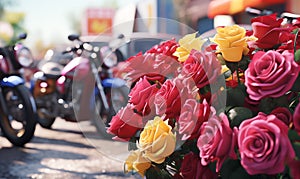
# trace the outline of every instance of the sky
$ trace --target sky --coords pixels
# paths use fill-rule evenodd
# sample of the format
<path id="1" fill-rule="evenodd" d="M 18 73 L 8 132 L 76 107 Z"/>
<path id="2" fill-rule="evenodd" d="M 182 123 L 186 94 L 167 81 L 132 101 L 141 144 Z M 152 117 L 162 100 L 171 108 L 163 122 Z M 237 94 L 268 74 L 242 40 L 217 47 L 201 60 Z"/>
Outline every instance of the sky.
<path id="1" fill-rule="evenodd" d="M 9 11 L 24 12 L 25 16 L 24 27 L 28 33 L 28 38 L 23 42 L 28 44 L 28 46 L 32 46 L 35 41 L 39 39 L 43 40 L 44 44 L 59 43 L 63 43 L 68 42 L 67 37 L 69 34 L 74 33 L 70 20 L 74 18 L 77 19 L 81 19 L 84 11 L 87 7 L 108 7 L 115 6 L 120 7 L 125 5 L 129 3 L 134 3 L 139 0 L 15 0 L 15 3 L 12 5 L 5 8 Z"/>

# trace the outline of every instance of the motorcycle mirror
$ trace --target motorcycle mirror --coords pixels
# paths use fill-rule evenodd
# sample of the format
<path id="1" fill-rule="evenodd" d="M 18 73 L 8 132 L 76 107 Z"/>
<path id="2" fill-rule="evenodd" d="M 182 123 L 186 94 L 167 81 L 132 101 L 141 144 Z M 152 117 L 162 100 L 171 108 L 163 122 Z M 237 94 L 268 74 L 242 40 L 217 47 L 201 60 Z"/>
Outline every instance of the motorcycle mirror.
<path id="1" fill-rule="evenodd" d="M 70 41 L 79 40 L 79 38 L 80 36 L 76 34 L 72 34 L 68 36 L 68 38 Z"/>
<path id="2" fill-rule="evenodd" d="M 20 35 L 19 33 L 18 39 L 22 40 L 20 39 L 26 39 L 27 37 L 27 33 L 21 33 Z"/>

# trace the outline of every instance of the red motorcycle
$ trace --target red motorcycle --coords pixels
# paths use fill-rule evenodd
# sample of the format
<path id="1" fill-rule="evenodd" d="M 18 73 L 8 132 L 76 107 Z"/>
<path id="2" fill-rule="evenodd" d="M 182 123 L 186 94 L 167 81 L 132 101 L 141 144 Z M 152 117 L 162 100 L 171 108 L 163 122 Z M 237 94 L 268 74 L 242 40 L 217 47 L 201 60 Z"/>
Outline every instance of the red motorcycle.
<path id="1" fill-rule="evenodd" d="M 121 79 L 113 77 L 111 68 L 117 64 L 117 58 L 115 54 L 109 51 L 109 48 L 105 47 L 101 48 L 88 42 L 81 41 L 79 36 L 75 35 L 71 35 L 67 38 L 72 41 L 78 41 L 78 44 L 71 48 L 69 48 L 62 54 L 72 54 L 73 57 L 66 66 L 56 65 L 52 63 L 52 71 L 60 70 L 59 75 L 46 73 L 45 71 L 40 71 L 34 74 L 33 91 L 37 106 L 39 118 L 39 123 L 46 128 L 50 128 L 56 117 L 60 117 L 66 120 L 74 122 L 93 119 L 94 123 L 101 134 L 107 135 L 106 129 L 112 117 L 119 109 L 127 104 L 129 89 L 125 84 L 125 81 Z"/>

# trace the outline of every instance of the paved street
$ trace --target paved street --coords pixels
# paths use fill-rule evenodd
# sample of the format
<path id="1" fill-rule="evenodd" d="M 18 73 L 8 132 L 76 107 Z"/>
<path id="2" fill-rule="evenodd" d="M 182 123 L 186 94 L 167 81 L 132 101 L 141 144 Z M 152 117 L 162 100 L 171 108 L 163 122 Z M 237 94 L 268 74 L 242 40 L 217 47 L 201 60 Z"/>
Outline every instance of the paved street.
<path id="1" fill-rule="evenodd" d="M 13 147 L 4 137 L 0 137 L 0 178 L 45 178 L 58 179 L 62 178 L 66 179 L 70 178 L 74 179 L 87 178 L 96 179 L 101 178 L 106 179 L 122 179 L 126 178 L 135 179 L 140 177 L 136 175 L 126 174 L 123 173 L 123 162 L 128 153 L 127 152 L 127 144 L 103 139 L 97 134 L 95 129 L 89 122 L 75 123 L 67 122 L 58 118 L 55 122 L 51 130 L 42 128 L 38 125 L 33 139 L 30 143 L 26 144 L 24 148 L 17 147 Z"/>

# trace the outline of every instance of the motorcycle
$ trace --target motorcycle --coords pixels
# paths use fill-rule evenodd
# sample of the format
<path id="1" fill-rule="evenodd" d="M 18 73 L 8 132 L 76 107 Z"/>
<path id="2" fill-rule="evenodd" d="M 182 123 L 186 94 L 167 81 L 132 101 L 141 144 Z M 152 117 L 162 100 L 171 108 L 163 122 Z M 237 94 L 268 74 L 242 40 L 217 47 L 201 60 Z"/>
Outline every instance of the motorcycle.
<path id="1" fill-rule="evenodd" d="M 33 58 L 30 50 L 21 43 L 18 42 L 21 40 L 26 39 L 27 35 L 22 33 L 18 38 L 9 45 L 0 48 L 0 117 L 1 115 L 0 124 L 1 130 L 3 134 L 13 145 L 18 146 L 22 146 L 27 143 L 33 138 L 36 126 L 36 107 L 35 102 L 29 90 L 25 85 L 25 81 L 22 77 L 22 69 L 25 67 L 29 67 L 33 62 Z"/>
<path id="2" fill-rule="evenodd" d="M 63 54 L 72 54 L 74 57 L 67 65 L 62 68 L 59 75 L 50 75 L 42 71 L 40 71 L 34 74 L 35 83 L 34 84 L 33 92 L 37 105 L 40 124 L 44 127 L 50 128 L 57 116 L 61 117 L 68 121 L 75 122 L 93 119 L 93 123 L 97 129 L 103 136 L 107 136 L 106 129 L 112 117 L 121 107 L 126 105 L 129 91 L 129 89 L 126 85 L 124 80 L 112 76 L 111 68 L 117 64 L 117 56 L 109 50 L 111 49 L 105 46 L 101 48 L 88 42 L 81 41 L 79 35 L 71 35 L 67 37 L 71 41 L 77 41 L 80 43 L 64 51 Z"/>

